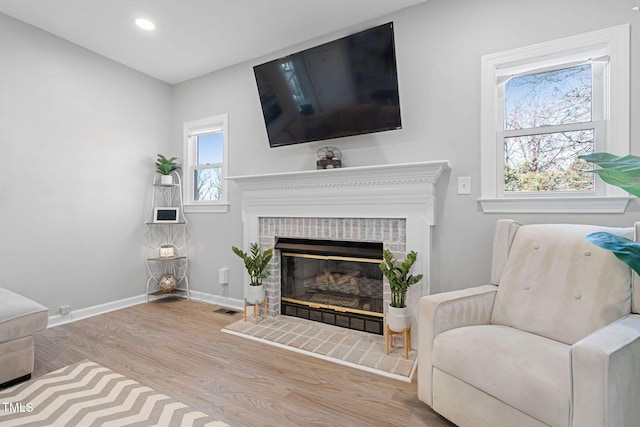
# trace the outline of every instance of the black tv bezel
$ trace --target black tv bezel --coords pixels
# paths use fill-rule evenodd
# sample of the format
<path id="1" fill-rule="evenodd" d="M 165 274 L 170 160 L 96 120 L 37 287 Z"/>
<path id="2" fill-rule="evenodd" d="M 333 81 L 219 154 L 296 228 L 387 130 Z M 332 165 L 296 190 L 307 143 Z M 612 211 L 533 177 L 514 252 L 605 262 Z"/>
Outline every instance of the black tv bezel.
<path id="1" fill-rule="evenodd" d="M 394 22 L 392 21 L 378 25 L 314 46 L 259 64 L 253 67 L 254 75 L 265 131 L 270 148 L 274 148 L 320 141 L 331 140 L 339 138 L 346 138 L 354 136 L 370 134 L 402 129 L 402 118 L 400 104 L 400 87 L 398 75 L 397 58 L 395 42 Z M 395 74 L 396 87 L 398 88 L 398 126 L 383 126 L 373 129 L 358 131 L 354 131 L 349 133 L 325 137 L 308 137 L 304 139 L 282 142 L 273 142 L 269 135 L 268 124 L 262 100 L 260 96 L 261 92 L 256 69 L 276 62 L 282 61 L 300 54 L 306 51 L 320 48 L 358 35 L 362 33 L 378 29 L 384 27 L 389 27 Z"/>

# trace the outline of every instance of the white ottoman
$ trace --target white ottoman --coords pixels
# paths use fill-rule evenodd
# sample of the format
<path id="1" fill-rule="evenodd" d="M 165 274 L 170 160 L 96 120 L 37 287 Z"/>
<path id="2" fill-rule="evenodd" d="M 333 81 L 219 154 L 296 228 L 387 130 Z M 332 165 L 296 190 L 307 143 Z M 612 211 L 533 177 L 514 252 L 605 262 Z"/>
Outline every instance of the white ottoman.
<path id="1" fill-rule="evenodd" d="M 30 378 L 33 370 L 34 360 L 34 352 L 33 335 L 46 329 L 48 321 L 48 308 L 30 299 L 0 287 L 0 388 Z"/>

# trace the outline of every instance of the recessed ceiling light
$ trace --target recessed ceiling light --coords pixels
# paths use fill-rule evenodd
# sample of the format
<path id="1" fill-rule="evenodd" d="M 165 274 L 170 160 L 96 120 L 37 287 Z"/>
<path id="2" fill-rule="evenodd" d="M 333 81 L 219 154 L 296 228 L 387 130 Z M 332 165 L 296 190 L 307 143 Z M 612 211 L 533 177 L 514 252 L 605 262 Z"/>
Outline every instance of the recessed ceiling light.
<path id="1" fill-rule="evenodd" d="M 155 24 L 151 21 L 143 18 L 139 18 L 135 20 L 136 25 L 142 29 L 149 31 L 151 31 L 155 29 Z"/>

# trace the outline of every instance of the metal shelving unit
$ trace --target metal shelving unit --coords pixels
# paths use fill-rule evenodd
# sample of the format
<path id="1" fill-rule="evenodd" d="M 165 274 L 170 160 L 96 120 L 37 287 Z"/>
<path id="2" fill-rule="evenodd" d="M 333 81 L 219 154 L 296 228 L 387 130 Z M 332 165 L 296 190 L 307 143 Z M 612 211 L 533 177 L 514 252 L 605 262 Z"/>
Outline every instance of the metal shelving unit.
<path id="1" fill-rule="evenodd" d="M 188 252 L 187 245 L 188 237 L 187 222 L 184 215 L 181 180 L 179 174 L 172 172 L 174 184 L 161 184 L 161 175 L 155 173 L 152 184 L 152 198 L 151 215 L 146 223 L 147 227 L 148 256 L 146 260 L 148 275 L 146 286 L 146 300 L 175 296 L 190 298 L 188 275 Z M 167 275 L 172 275 L 175 280 L 175 288 L 168 292 L 161 289 L 161 280 Z"/>

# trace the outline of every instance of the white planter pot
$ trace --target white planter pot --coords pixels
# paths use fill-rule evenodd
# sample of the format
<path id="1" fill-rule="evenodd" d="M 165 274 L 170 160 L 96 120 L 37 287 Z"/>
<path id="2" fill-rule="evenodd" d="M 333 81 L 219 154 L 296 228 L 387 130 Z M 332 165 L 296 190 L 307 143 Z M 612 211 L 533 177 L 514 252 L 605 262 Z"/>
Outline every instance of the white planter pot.
<path id="1" fill-rule="evenodd" d="M 161 184 L 164 185 L 172 185 L 173 183 L 173 176 L 171 175 L 161 175 Z"/>
<path id="2" fill-rule="evenodd" d="M 393 307 L 389 305 L 388 308 L 386 322 L 390 329 L 395 332 L 402 332 L 411 325 L 411 320 L 410 313 L 408 307 L 403 308 L 399 308 Z"/>
<path id="3" fill-rule="evenodd" d="M 263 302 L 265 298 L 265 294 L 264 285 L 254 286 L 249 285 L 247 289 L 245 296 L 248 304 L 259 304 Z"/>

